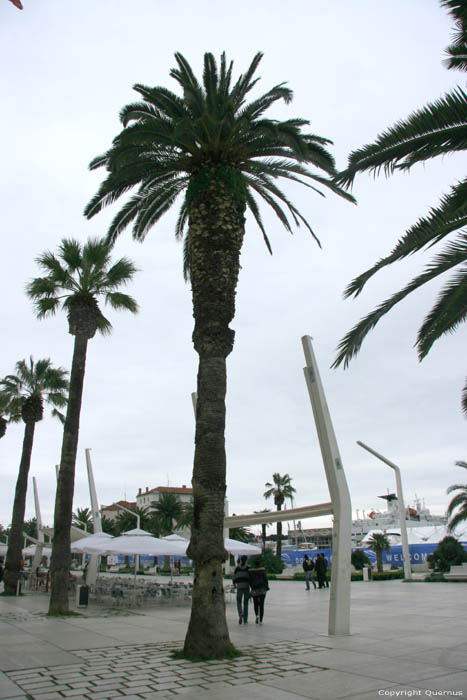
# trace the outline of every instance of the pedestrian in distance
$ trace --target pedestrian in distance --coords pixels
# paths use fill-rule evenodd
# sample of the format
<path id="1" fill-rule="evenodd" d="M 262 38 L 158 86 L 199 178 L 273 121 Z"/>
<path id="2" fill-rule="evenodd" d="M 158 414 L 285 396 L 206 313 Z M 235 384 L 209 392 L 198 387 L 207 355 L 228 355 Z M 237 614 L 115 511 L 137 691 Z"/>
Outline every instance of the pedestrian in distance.
<path id="1" fill-rule="evenodd" d="M 249 569 L 248 573 L 255 614 L 255 620 L 256 624 L 262 624 L 264 615 L 264 606 L 266 594 L 269 589 L 268 581 L 265 569 L 261 565 L 261 560 L 258 556 L 254 561 L 254 567 Z"/>
<path id="2" fill-rule="evenodd" d="M 305 575 L 306 590 L 310 590 L 310 580 L 313 585 L 314 589 L 316 589 L 316 584 L 313 577 L 314 565 L 313 560 L 309 558 L 305 553 L 303 561 L 303 568 Z"/>
<path id="3" fill-rule="evenodd" d="M 239 624 L 248 624 L 248 604 L 250 592 L 249 573 L 249 568 L 247 564 L 247 555 L 241 555 L 240 562 L 234 570 L 233 581 L 236 588 L 237 608 L 239 619 Z"/>
<path id="4" fill-rule="evenodd" d="M 326 575 L 327 563 L 322 553 L 318 553 L 315 562 L 315 568 L 318 584 L 318 588 L 321 589 L 325 587 L 325 579 Z"/>
<path id="5" fill-rule="evenodd" d="M 326 588 L 329 588 L 329 581 L 327 576 L 328 562 L 327 558 L 324 555 L 324 553 L 322 553 L 322 557 L 324 561 L 324 581 Z"/>

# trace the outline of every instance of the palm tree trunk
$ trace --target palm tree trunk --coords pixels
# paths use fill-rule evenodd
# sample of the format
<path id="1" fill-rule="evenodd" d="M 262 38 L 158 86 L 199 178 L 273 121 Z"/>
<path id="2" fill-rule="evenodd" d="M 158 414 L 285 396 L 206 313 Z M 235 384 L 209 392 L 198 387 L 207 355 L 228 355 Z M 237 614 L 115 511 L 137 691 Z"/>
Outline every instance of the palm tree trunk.
<path id="1" fill-rule="evenodd" d="M 192 609 L 184 646 L 184 654 L 191 658 L 224 658 L 234 650 L 229 637 L 225 614 L 222 565 L 227 558 L 223 535 L 224 505 L 226 486 L 225 428 L 226 358 L 233 348 L 234 332 L 228 327 L 235 314 L 235 297 L 239 268 L 239 259 L 244 233 L 244 207 L 229 187 L 236 176 L 235 172 L 213 168 L 202 174 L 204 178 L 197 182 L 197 201 L 190 206 L 189 252 L 195 326 L 193 336 L 194 347 L 199 356 L 194 467 L 192 480 L 194 503 L 194 514 L 191 540 L 187 552 L 194 565 L 194 580 Z"/>
<path id="2" fill-rule="evenodd" d="M 16 595 L 17 585 L 22 559 L 23 535 L 23 528 L 28 481 L 28 476 L 30 467 L 35 428 L 35 422 L 30 421 L 25 424 L 25 428 L 21 458 L 16 486 L 12 517 L 12 521 L 4 573 L 4 591 L 6 595 Z"/>
<path id="3" fill-rule="evenodd" d="M 51 594 L 48 614 L 60 614 L 68 611 L 68 595 L 69 573 L 71 563 L 70 534 L 74 488 L 76 458 L 79 434 L 79 425 L 85 370 L 88 338 L 81 335 L 75 335 L 68 404 L 63 436 L 60 467 L 57 486 L 54 517 L 54 533 L 51 562 Z"/>
<path id="4" fill-rule="evenodd" d="M 280 558 L 281 557 L 282 545 L 282 523 L 281 521 L 277 521 L 277 527 L 276 534 L 277 538 L 276 547 L 276 556 Z M 277 510 L 279 511 L 282 509 L 280 504 L 277 505 Z"/>

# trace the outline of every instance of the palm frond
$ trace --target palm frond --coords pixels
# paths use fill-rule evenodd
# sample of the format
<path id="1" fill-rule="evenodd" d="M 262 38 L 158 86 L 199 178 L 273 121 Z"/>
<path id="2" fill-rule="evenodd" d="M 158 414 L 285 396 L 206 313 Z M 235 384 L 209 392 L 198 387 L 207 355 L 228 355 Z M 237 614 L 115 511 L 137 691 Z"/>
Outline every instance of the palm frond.
<path id="1" fill-rule="evenodd" d="M 461 88 L 456 89 L 421 109 L 416 111 L 405 120 L 401 120 L 378 136 L 374 143 L 366 145 L 350 154 L 347 168 L 335 178 L 340 185 L 350 185 L 358 172 L 368 171 L 378 174 L 382 168 L 387 176 L 396 168 L 409 169 L 417 162 L 430 159 L 439 155 L 467 148 L 467 96 Z"/>
<path id="2" fill-rule="evenodd" d="M 409 294 L 428 282 L 455 266 L 464 262 L 466 258 L 465 247 L 467 243 L 467 234 L 460 237 L 463 242 L 459 248 L 456 243 L 448 245 L 444 251 L 437 256 L 426 266 L 424 271 L 401 290 L 382 303 L 372 312 L 365 317 L 349 331 L 339 344 L 337 357 L 332 367 L 337 368 L 342 362 L 346 368 L 350 361 L 359 351 L 363 341 L 370 330 L 376 326 L 380 319 Z"/>
<path id="3" fill-rule="evenodd" d="M 467 317 L 467 265 L 451 278 L 441 291 L 435 304 L 425 319 L 418 332 L 416 344 L 420 361 L 427 355 L 435 341 L 445 334 L 454 332 L 461 323 L 466 321 Z"/>

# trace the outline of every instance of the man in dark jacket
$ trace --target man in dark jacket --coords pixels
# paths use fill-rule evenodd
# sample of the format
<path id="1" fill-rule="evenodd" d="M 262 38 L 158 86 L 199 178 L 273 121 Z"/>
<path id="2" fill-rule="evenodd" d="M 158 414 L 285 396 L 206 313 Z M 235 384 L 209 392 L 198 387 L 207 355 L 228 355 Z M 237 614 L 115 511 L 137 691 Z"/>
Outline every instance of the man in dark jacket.
<path id="1" fill-rule="evenodd" d="M 308 556 L 306 553 L 303 560 L 303 568 L 305 575 L 306 590 L 310 590 L 310 580 L 312 583 L 315 590 L 316 588 L 316 584 L 313 578 L 314 563 Z"/>
<path id="2" fill-rule="evenodd" d="M 240 559 L 240 564 L 234 569 L 233 582 L 237 591 L 237 607 L 239 618 L 239 624 L 248 624 L 248 604 L 250 591 L 249 574 L 249 568 L 247 564 L 247 555 L 242 555 Z"/>
<path id="3" fill-rule="evenodd" d="M 325 580 L 326 576 L 327 562 L 322 553 L 319 553 L 316 558 L 315 563 L 315 569 L 318 582 L 318 587 L 321 589 L 325 587 Z"/>

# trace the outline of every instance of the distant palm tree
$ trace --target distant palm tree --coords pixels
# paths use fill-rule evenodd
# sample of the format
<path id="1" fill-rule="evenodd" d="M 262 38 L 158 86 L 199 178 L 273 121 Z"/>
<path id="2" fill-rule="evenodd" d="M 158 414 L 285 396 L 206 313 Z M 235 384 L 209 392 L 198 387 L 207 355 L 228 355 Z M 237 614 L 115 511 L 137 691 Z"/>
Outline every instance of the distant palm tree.
<path id="1" fill-rule="evenodd" d="M 183 505 L 175 493 L 163 492 L 160 496 L 158 501 L 153 504 L 154 521 L 160 532 L 161 536 L 166 536 L 172 533 L 175 526 L 179 525 L 184 516 L 184 510 Z M 170 570 L 170 556 L 164 556 L 164 563 L 163 570 Z"/>
<path id="2" fill-rule="evenodd" d="M 184 503 L 182 513 L 178 521 L 176 525 L 182 529 L 187 529 L 191 530 L 193 524 L 194 512 L 193 503 L 192 502 L 188 503 Z"/>
<path id="3" fill-rule="evenodd" d="M 116 521 L 107 517 L 103 516 L 102 515 L 101 520 L 102 531 L 113 536 L 118 536 L 119 532 L 116 526 Z"/>
<path id="4" fill-rule="evenodd" d="M 106 177 L 85 210 L 88 219 L 133 189 L 133 193 L 112 220 L 108 233 L 111 241 L 132 225 L 134 238 L 141 241 L 180 197 L 181 201 L 175 236 L 181 240 L 185 233 L 184 269 L 191 282 L 194 320 L 193 344 L 199 356 L 194 467 L 193 471 L 194 519 L 188 554 L 194 561 L 195 571 L 191 615 L 183 652 L 190 657 L 224 657 L 232 651 L 225 615 L 223 584 L 212 587 L 213 574 L 222 582 L 222 563 L 226 555 L 223 539 L 224 500 L 226 487 L 225 422 L 226 360 L 234 345 L 234 332 L 229 326 L 235 315 L 235 298 L 248 208 L 261 231 L 267 247 L 271 248 L 261 214 L 259 200 L 269 206 L 287 231 L 302 224 L 315 236 L 309 223 L 276 183 L 291 180 L 321 194 L 322 187 L 354 202 L 353 198 L 333 182 L 335 163 L 327 148 L 330 140 L 305 131 L 310 122 L 295 118 L 283 121 L 266 117 L 266 113 L 279 102 L 290 103 L 293 92 L 282 83 L 248 102 L 249 94 L 259 80 L 255 74 L 263 54 L 258 53 L 245 72 L 233 83 L 233 65 L 223 53 L 218 64 L 211 53 L 205 53 L 202 85 L 186 59 L 179 53 L 175 55 L 177 66 L 170 73 L 181 89 L 181 96 L 163 87 L 134 86 L 141 100 L 124 107 L 120 114 L 123 127 L 107 151 L 93 160 L 90 169 L 106 168 Z"/>
<path id="5" fill-rule="evenodd" d="M 115 523 L 116 530 L 119 535 L 136 528 L 138 522 L 135 516 L 139 516 L 139 525 L 140 529 L 150 532 L 152 534 L 157 534 L 154 530 L 154 524 L 151 511 L 147 507 L 129 506 L 131 513 L 121 510 L 119 510 Z"/>
<path id="6" fill-rule="evenodd" d="M 266 499 L 273 497 L 277 510 L 281 510 L 286 498 L 292 499 L 293 495 L 297 490 L 291 485 L 291 478 L 288 473 L 282 476 L 278 473 L 273 473 L 273 483 L 267 482 L 265 486 L 269 487 L 263 494 Z M 281 558 L 282 542 L 282 521 L 277 521 L 277 532 L 276 555 Z"/>
<path id="7" fill-rule="evenodd" d="M 271 523 L 261 523 L 261 527 L 262 535 L 261 535 L 263 546 L 263 551 L 266 547 L 266 540 L 267 532 L 266 534 L 267 527 L 270 527 Z M 254 511 L 254 513 L 258 514 L 263 513 L 267 513 L 271 511 L 267 508 L 259 511 Z"/>
<path id="8" fill-rule="evenodd" d="M 27 288 L 27 294 L 33 299 L 39 319 L 54 314 L 61 308 L 67 313 L 70 334 L 74 336 L 74 343 L 69 398 L 64 429 L 54 517 L 54 536 L 51 563 L 51 590 L 49 614 L 59 614 L 68 611 L 68 580 L 71 561 L 70 540 L 77 446 L 88 342 L 98 330 L 103 334 L 108 334 L 112 326 L 100 309 L 98 300 L 102 300 L 116 310 L 138 311 L 136 301 L 130 296 L 118 290 L 131 281 L 136 271 L 134 264 L 126 258 L 122 258 L 115 263 L 111 264 L 111 248 L 100 239 L 91 239 L 83 245 L 74 239 L 63 239 L 56 255 L 47 251 L 36 260 L 38 264 L 46 274 L 31 281 Z"/>
<path id="9" fill-rule="evenodd" d="M 448 494 L 456 491 L 460 491 L 451 500 L 447 508 L 447 515 L 449 519 L 447 527 L 449 531 L 453 531 L 459 523 L 467 520 L 467 484 L 454 484 L 447 489 Z M 467 462 L 463 461 L 456 461 L 457 466 L 467 469 Z M 458 509 L 456 513 L 453 512 Z"/>
<path id="10" fill-rule="evenodd" d="M 253 533 L 245 527 L 235 527 L 229 529 L 229 538 L 234 539 L 241 542 L 247 543 L 255 541 L 255 537 Z"/>
<path id="11" fill-rule="evenodd" d="M 380 574 L 383 570 L 382 557 L 383 552 L 388 552 L 390 548 L 390 543 L 388 537 L 384 534 L 373 534 L 371 538 L 367 541 L 367 547 L 375 552 L 377 566 L 377 570 Z"/>
<path id="12" fill-rule="evenodd" d="M 77 511 L 72 513 L 72 524 L 83 529 L 89 533 L 93 533 L 94 531 L 92 512 L 90 508 L 86 507 L 84 508 L 78 508 Z"/>
<path id="13" fill-rule="evenodd" d="M 382 268 L 438 243 L 444 239 L 448 240 L 444 249 L 434 256 L 423 271 L 401 290 L 383 302 L 373 311 L 357 323 L 340 342 L 334 368 L 342 363 L 346 366 L 359 351 L 366 336 L 385 314 L 409 294 L 446 272 L 455 271 L 442 290 L 436 302 L 419 329 L 416 345 L 420 361 L 426 357 L 435 341 L 444 335 L 454 332 L 467 318 L 467 281 L 465 264 L 467 259 L 467 179 L 463 179 L 454 186 L 429 213 L 408 229 L 390 253 L 381 259 L 372 267 L 354 279 L 346 288 L 344 296 L 358 296 L 369 279 Z M 377 175 L 382 171 L 387 176 L 399 171 L 407 172 L 414 166 L 427 160 L 467 150 L 467 95 L 463 88 L 458 87 L 449 93 L 398 122 L 381 133 L 373 143 L 364 146 L 350 154 L 347 168 L 337 178 L 338 183 L 350 186 L 358 172 L 370 171 Z M 447 68 L 467 71 L 467 17 L 465 0 L 441 0 L 441 5 L 447 8 L 455 20 L 455 35 L 453 44 L 448 48 Z M 462 407 L 467 414 L 467 380 L 463 390 Z M 450 240 L 445 237 L 456 231 L 458 235 Z"/>
<path id="14" fill-rule="evenodd" d="M 6 595 L 15 595 L 22 557 L 24 515 L 25 509 L 28 480 L 36 423 L 42 420 L 44 412 L 44 402 L 52 408 L 52 415 L 63 421 L 63 415 L 58 409 L 66 407 L 67 401 L 67 392 L 69 385 L 67 379 L 68 373 L 65 369 L 53 367 L 49 358 L 39 360 L 35 363 L 31 356 L 28 364 L 24 359 L 16 363 L 16 374 L 7 376 L 0 381 L 0 391 L 8 397 L 10 409 L 21 414 L 25 427 L 21 459 L 15 493 L 9 542 L 6 559 L 4 578 Z"/>

